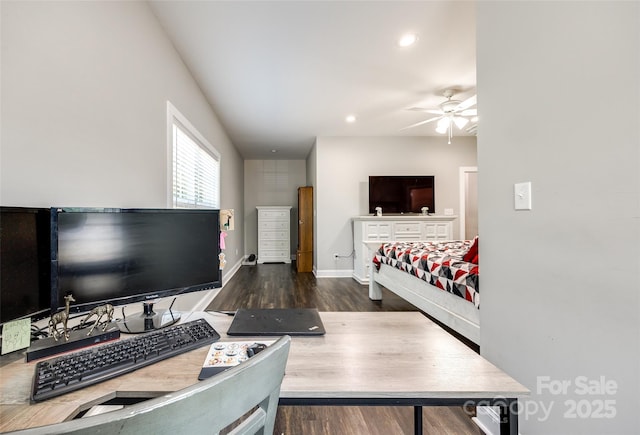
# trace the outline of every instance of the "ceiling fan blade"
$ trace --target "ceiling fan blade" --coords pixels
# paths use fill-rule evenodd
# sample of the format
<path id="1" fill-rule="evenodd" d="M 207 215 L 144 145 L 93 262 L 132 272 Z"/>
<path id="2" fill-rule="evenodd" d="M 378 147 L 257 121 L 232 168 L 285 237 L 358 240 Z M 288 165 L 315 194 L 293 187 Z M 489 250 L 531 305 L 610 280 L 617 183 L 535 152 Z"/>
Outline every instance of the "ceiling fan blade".
<path id="1" fill-rule="evenodd" d="M 442 118 L 442 116 L 438 116 L 440 117 L 436 117 L 425 120 L 408 126 L 401 129 L 400 130 L 400 131 L 412 128 L 431 122 L 438 120 Z"/>
<path id="2" fill-rule="evenodd" d="M 418 107 L 412 107 L 406 110 L 421 112 L 439 115 L 443 115 L 444 113 L 442 110 L 438 109 L 430 109 Z"/>
<path id="3" fill-rule="evenodd" d="M 468 110 L 464 110 L 458 114 L 461 116 L 477 116 L 477 109 L 466 109 Z"/>
<path id="4" fill-rule="evenodd" d="M 477 95 L 473 95 L 473 96 L 462 102 L 455 108 L 455 111 L 461 111 L 466 109 L 477 104 Z"/>

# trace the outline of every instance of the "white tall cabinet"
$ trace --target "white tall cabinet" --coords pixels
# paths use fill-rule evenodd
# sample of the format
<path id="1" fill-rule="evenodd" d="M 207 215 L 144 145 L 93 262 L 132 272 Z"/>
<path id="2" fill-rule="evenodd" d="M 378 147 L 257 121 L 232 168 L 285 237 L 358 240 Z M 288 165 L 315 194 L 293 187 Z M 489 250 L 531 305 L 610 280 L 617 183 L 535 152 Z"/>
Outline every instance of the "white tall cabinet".
<path id="1" fill-rule="evenodd" d="M 453 240 L 453 222 L 458 216 L 422 216 L 418 215 L 398 216 L 370 216 L 361 216 L 353 218 L 354 236 L 354 267 L 353 278 L 360 283 L 364 284 L 369 282 L 369 270 L 373 252 L 369 247 L 372 243 L 368 246 L 367 242 L 402 241 L 426 241 Z"/>
<path id="2" fill-rule="evenodd" d="M 257 206 L 258 218 L 258 254 L 257 263 L 280 262 L 291 263 L 290 244 L 290 214 L 291 206 Z"/>

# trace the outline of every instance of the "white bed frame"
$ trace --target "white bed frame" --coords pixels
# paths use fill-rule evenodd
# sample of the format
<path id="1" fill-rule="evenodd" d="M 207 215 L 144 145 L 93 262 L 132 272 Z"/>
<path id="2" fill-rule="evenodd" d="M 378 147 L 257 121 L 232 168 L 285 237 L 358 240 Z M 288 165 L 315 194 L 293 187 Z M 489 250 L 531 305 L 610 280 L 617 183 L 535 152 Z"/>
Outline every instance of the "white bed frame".
<path id="1" fill-rule="evenodd" d="M 370 267 L 369 290 L 369 298 L 373 300 L 382 300 L 382 285 L 386 288 L 452 329 L 474 343 L 479 345 L 480 335 L 480 322 L 479 309 L 472 303 L 458 296 L 442 290 L 420 279 L 405 272 L 385 264 L 380 264 L 380 270 L 376 272 L 376 267 L 372 262 Z"/>

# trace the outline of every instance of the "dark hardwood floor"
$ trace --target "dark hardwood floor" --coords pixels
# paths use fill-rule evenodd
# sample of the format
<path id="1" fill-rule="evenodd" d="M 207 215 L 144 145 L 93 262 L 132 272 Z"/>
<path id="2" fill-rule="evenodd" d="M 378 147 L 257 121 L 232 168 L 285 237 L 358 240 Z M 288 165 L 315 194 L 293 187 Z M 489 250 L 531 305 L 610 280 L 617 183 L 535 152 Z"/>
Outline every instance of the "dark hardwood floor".
<path id="1" fill-rule="evenodd" d="M 262 264 L 254 266 L 243 266 L 223 288 L 208 308 L 210 310 L 235 310 L 239 308 L 316 308 L 320 311 L 415 311 L 415 307 L 396 295 L 385 290 L 383 301 L 373 301 L 368 298 L 368 287 L 360 284 L 350 278 L 326 278 L 316 279 L 312 273 L 298 273 L 291 264 Z"/>
<path id="2" fill-rule="evenodd" d="M 312 273 L 297 273 L 293 264 L 263 264 L 254 266 L 243 266 L 224 287 L 206 310 L 213 311 L 234 311 L 239 308 L 316 308 L 320 311 L 415 311 L 416 307 L 383 288 L 383 301 L 371 301 L 368 297 L 368 287 L 360 284 L 350 278 L 326 278 L 316 279 Z M 343 435 L 378 434 L 382 435 L 413 434 L 413 407 L 381 407 L 324 406 L 310 407 L 294 406 L 284 407 L 280 406 L 276 420 L 274 434 L 295 435 L 338 434 Z M 469 418 L 472 411 L 457 407 L 424 407 L 423 412 L 423 430 L 425 434 L 436 435 L 452 434 L 459 435 L 478 435 L 482 433 Z"/>

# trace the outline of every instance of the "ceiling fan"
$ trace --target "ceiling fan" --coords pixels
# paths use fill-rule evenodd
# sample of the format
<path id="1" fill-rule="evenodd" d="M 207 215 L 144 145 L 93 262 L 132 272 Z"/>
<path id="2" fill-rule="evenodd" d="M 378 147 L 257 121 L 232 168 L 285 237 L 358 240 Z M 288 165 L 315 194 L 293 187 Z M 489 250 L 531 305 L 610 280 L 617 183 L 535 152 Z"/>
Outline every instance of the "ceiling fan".
<path id="1" fill-rule="evenodd" d="M 443 94 L 447 100 L 439 105 L 438 109 L 430 109 L 418 107 L 414 107 L 407 110 L 424 112 L 439 115 L 434 117 L 408 126 L 401 129 L 404 130 L 422 125 L 431 122 L 437 121 L 436 132 L 443 134 L 448 133 L 448 142 L 450 145 L 453 134 L 453 125 L 455 124 L 457 128 L 462 129 L 471 121 L 467 117 L 477 118 L 477 109 L 471 107 L 475 106 L 477 101 L 476 95 L 462 101 L 452 99 L 455 93 L 453 89 L 446 89 Z M 471 127 L 475 130 L 475 124 Z"/>

